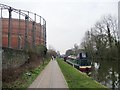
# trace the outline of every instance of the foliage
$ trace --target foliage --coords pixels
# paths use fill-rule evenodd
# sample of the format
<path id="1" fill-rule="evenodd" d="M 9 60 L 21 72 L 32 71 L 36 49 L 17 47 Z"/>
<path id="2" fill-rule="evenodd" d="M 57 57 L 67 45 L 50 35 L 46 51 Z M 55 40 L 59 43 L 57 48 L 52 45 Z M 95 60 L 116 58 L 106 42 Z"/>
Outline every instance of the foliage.
<path id="1" fill-rule="evenodd" d="M 57 56 L 57 52 L 54 50 L 50 49 L 49 51 L 48 49 L 48 53 L 50 57 L 54 56 L 55 58 Z"/>
<path id="2" fill-rule="evenodd" d="M 68 84 L 69 88 L 89 88 L 87 89 L 92 88 L 97 88 L 95 89 L 100 88 L 106 88 L 106 90 L 108 89 L 104 86 L 98 83 L 89 77 L 85 74 L 82 73 L 68 64 L 63 61 L 62 59 L 58 59 L 57 61 L 63 73 Z"/>
<path id="3" fill-rule="evenodd" d="M 72 49 L 70 49 L 66 51 L 66 56 L 73 55 L 73 53 L 74 53 Z"/>
<path id="4" fill-rule="evenodd" d="M 29 56 L 30 57 L 35 55 L 36 56 L 41 57 L 45 57 L 47 53 L 47 48 L 43 45 L 38 45 L 38 46 L 31 48 L 29 48 L 27 52 L 28 52 Z"/>
<path id="5" fill-rule="evenodd" d="M 47 53 L 47 48 L 44 46 L 42 45 L 40 45 L 36 47 L 36 51 L 37 55 L 44 57 Z"/>
<path id="6" fill-rule="evenodd" d="M 113 58 L 117 60 L 117 58 L 120 58 L 118 55 L 119 53 L 120 55 L 119 48 L 119 38 L 118 33 L 117 20 L 116 18 L 110 15 L 106 16 L 105 16 L 95 23 L 97 24 L 93 25 L 95 26 L 91 28 L 89 32 L 88 30 L 85 34 L 85 36 L 83 42 L 82 41 L 81 46 L 89 53 L 89 57 L 93 58 L 92 59 L 92 60 L 94 59 L 98 60 L 96 59 L 109 60 L 113 60 Z"/>
<path id="7" fill-rule="evenodd" d="M 14 89 L 17 88 L 18 90 L 18 88 L 26 90 L 29 86 L 29 85 L 33 84 L 32 83 L 37 77 L 45 67 L 49 62 L 50 59 L 46 59 L 48 60 L 45 60 L 45 63 L 36 68 L 35 68 L 32 70 L 28 71 L 28 70 L 23 73 L 15 82 L 13 82 L 6 84 L 4 83 L 3 89 L 6 88 L 10 88 Z"/>

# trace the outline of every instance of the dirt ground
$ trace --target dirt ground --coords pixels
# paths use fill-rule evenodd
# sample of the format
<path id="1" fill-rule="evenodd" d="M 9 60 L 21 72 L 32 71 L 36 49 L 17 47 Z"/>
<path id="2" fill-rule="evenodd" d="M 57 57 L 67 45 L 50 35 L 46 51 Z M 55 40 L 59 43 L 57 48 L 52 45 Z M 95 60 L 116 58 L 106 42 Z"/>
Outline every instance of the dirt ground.
<path id="1" fill-rule="evenodd" d="M 28 61 L 24 64 L 17 68 L 13 68 L 5 69 L 2 70 L 2 82 L 5 83 L 3 82 L 7 83 L 15 81 L 16 79 L 20 77 L 21 74 L 27 70 L 31 70 L 35 68 L 36 67 L 37 67 L 42 63 L 42 59 L 40 58 L 34 57 L 30 59 L 28 63 Z"/>

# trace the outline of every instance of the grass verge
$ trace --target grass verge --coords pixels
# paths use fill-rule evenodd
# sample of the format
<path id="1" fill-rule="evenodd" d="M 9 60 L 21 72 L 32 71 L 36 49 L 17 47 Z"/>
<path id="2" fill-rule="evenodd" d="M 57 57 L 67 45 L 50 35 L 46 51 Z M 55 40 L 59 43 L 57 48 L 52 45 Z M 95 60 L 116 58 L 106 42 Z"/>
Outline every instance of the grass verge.
<path id="1" fill-rule="evenodd" d="M 97 90 L 102 88 L 103 89 L 108 90 L 108 88 L 107 88 L 94 80 L 86 75 L 86 74 L 80 72 L 76 69 L 71 66 L 63 61 L 63 60 L 58 58 L 57 61 L 65 78 L 68 84 L 68 87 L 71 88 L 82 88 L 91 89 L 95 88 L 95 90 L 97 89 Z"/>
<path id="2" fill-rule="evenodd" d="M 19 90 L 19 88 L 23 90 L 26 90 L 32 83 L 37 77 L 49 62 L 51 60 L 47 58 L 44 62 L 44 64 L 42 64 L 36 68 L 33 69 L 29 71 L 25 71 L 16 81 L 9 83 L 6 84 L 3 88 L 3 89 L 6 88 L 18 88 Z M 7 85 L 7 86 L 6 87 L 6 85 Z"/>

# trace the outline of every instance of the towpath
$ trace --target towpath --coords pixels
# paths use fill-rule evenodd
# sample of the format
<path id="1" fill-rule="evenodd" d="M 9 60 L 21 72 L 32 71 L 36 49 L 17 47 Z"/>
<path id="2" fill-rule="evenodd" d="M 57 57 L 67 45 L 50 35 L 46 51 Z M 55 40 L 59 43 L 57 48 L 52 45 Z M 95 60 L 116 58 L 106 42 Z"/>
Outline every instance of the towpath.
<path id="1" fill-rule="evenodd" d="M 51 60 L 49 63 L 41 73 L 36 79 L 30 86 L 29 88 L 68 88 L 67 84 L 63 75 L 56 60 L 54 59 L 55 60 Z"/>

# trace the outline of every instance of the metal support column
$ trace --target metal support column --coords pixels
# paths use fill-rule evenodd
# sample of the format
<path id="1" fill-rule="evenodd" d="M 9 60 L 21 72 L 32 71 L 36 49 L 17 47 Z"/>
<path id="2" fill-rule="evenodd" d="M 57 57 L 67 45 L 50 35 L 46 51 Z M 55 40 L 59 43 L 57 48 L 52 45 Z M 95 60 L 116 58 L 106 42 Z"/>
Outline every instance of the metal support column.
<path id="1" fill-rule="evenodd" d="M 40 31 L 39 40 L 40 45 L 41 43 L 41 15 L 40 17 Z"/>
<path id="2" fill-rule="evenodd" d="M 12 47 L 11 46 L 11 30 L 12 24 L 11 26 L 12 21 L 11 23 L 12 14 L 12 10 L 11 7 L 8 9 L 9 13 L 9 17 L 8 30 L 8 48 Z"/>
<path id="3" fill-rule="evenodd" d="M 44 38 L 44 19 L 43 17 L 43 21 L 42 30 L 42 34 L 43 38 L 42 36 L 43 40 L 43 46 L 45 41 Z"/>
<path id="4" fill-rule="evenodd" d="M 44 34 L 43 32 L 44 42 L 44 46 L 45 44 L 45 20 L 43 18 L 43 23 L 44 21 L 43 26 Z"/>
<path id="5" fill-rule="evenodd" d="M 28 20 L 27 24 L 28 28 L 27 26 L 27 31 L 28 37 L 29 35 L 29 10 L 28 13 Z M 29 41 L 29 37 L 28 38 L 28 43 Z"/>
<path id="6" fill-rule="evenodd" d="M 1 20 L 2 18 L 2 7 L 1 9 Z"/>
<path id="7" fill-rule="evenodd" d="M 35 20 L 34 27 L 34 44 L 36 47 L 36 12 L 34 15 L 34 22 Z"/>
<path id="8" fill-rule="evenodd" d="M 28 46 L 28 16 L 26 14 L 25 19 L 25 36 L 24 40 L 25 38 L 24 43 L 24 48 L 25 50 Z"/>
<path id="9" fill-rule="evenodd" d="M 33 22 L 32 31 L 32 45 L 34 49 L 35 46 L 35 22 Z"/>
<path id="10" fill-rule="evenodd" d="M 0 55 L 1 55 L 1 51 L 2 51 L 2 35 L 3 33 L 2 33 L 2 8 L 1 8 L 1 18 L 0 18 Z M 2 61 L 2 60 L 0 60 L 0 61 Z M 1 70 L 1 67 L 0 70 Z M 1 76 L 0 79 L 1 79 Z M 1 62 L 0 63 L 1 64 Z M 2 57 L 2 56 L 1 57 Z M 0 58 L 1 59 L 1 58 Z"/>
<path id="11" fill-rule="evenodd" d="M 46 22 L 44 18 L 43 21 L 43 32 L 44 42 L 44 46 L 46 46 Z"/>
<path id="12" fill-rule="evenodd" d="M 20 25 L 20 14 L 21 10 L 19 10 L 19 22 L 18 29 L 19 27 L 18 32 L 18 49 L 21 49 L 21 39 L 20 28 L 21 30 Z"/>
<path id="13" fill-rule="evenodd" d="M 46 45 L 46 20 L 45 22 L 45 47 Z"/>

